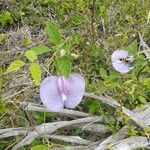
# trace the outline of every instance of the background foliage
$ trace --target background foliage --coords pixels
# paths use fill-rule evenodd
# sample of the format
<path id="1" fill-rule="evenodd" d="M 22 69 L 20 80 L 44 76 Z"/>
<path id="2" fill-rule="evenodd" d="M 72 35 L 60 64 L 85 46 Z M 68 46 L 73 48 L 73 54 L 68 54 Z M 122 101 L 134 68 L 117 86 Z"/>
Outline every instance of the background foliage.
<path id="1" fill-rule="evenodd" d="M 107 0 L 103 1 L 95 0 L 78 0 L 74 1 L 70 0 L 24 0 L 20 1 L 10 0 L 0 2 L 1 11 L 0 12 L 0 21 L 1 29 L 0 40 L 1 44 L 0 59 L 0 111 L 1 118 L 0 125 L 1 128 L 12 127 L 27 126 L 31 123 L 25 117 L 23 112 L 18 104 L 23 101 L 40 102 L 39 98 L 38 87 L 42 79 L 51 74 L 61 74 L 67 76 L 72 72 L 78 72 L 82 73 L 86 81 L 86 91 L 93 92 L 100 94 L 106 94 L 112 97 L 129 109 L 142 108 L 143 105 L 149 102 L 150 92 L 150 66 L 148 61 L 143 54 L 139 54 L 140 44 L 138 33 L 143 35 L 146 43 L 149 44 L 150 38 L 149 34 L 150 29 L 148 25 L 150 4 L 148 0 L 143 1 L 137 0 L 127 1 L 119 0 L 115 1 Z M 94 101 L 89 98 L 84 98 L 81 104 L 76 109 L 98 115 L 103 115 L 105 118 L 105 123 L 112 134 L 117 132 L 124 124 L 128 124 L 128 119 L 120 110 L 116 111 L 111 107 L 101 103 L 100 101 Z M 124 49 L 134 56 L 135 60 L 133 65 L 134 69 L 128 74 L 122 75 L 114 70 L 111 63 L 111 54 L 118 49 Z M 45 121 L 49 122 L 59 120 L 59 117 L 52 113 L 43 114 L 43 113 L 31 114 L 38 125 Z M 4 141 L 0 141 L 0 150 L 9 147 L 18 137 L 15 139 L 9 139 Z M 31 146 L 33 150 L 41 146 L 44 150 L 43 141 L 37 138 Z M 133 126 L 129 126 L 129 136 L 134 135 L 139 135 L 144 134 L 137 131 Z M 122 118 L 120 122 L 112 119 L 111 116 L 119 116 Z M 77 129 L 70 131 L 75 135 L 81 132 Z M 87 133 L 82 133 L 83 138 Z M 66 143 L 59 143 L 65 146 Z"/>

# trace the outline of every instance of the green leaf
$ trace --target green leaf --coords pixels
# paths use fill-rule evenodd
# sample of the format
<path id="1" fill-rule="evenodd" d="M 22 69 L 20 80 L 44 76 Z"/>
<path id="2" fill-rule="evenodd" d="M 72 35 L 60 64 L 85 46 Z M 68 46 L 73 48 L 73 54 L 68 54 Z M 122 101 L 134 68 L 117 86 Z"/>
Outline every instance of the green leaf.
<path id="1" fill-rule="evenodd" d="M 66 56 L 59 58 L 56 59 L 57 67 L 59 73 L 64 76 L 69 76 L 69 75 L 71 72 L 71 63 L 70 59 Z"/>
<path id="2" fill-rule="evenodd" d="M 7 103 L 3 101 L 1 102 L 0 103 L 0 115 L 1 115 L 8 112 L 7 105 L 6 107 Z"/>
<path id="3" fill-rule="evenodd" d="M 129 52 L 129 54 L 134 55 L 137 53 L 137 45 L 138 45 L 136 40 L 134 41 L 129 45 L 125 48 L 123 48 Z"/>
<path id="4" fill-rule="evenodd" d="M 41 68 L 39 65 L 40 64 L 32 63 L 30 65 L 30 72 L 36 86 L 37 85 L 38 86 L 40 84 L 41 78 L 42 73 Z"/>
<path id="5" fill-rule="evenodd" d="M 143 104 L 146 104 L 147 102 L 144 96 L 138 96 L 138 100 Z"/>
<path id="6" fill-rule="evenodd" d="M 94 114 L 94 113 L 99 111 L 98 107 L 99 109 L 99 102 L 95 101 L 94 101 L 88 106 L 89 108 L 88 112 Z"/>
<path id="7" fill-rule="evenodd" d="M 84 22 L 84 18 L 83 15 L 75 14 L 75 15 L 71 17 L 70 22 L 71 20 L 71 26 L 76 25 L 76 26 L 80 25 Z"/>
<path id="8" fill-rule="evenodd" d="M 32 42 L 30 38 L 26 37 L 21 40 L 23 46 L 27 48 L 31 43 Z"/>
<path id="9" fill-rule="evenodd" d="M 7 70 L 4 74 L 10 73 L 18 70 L 26 64 L 22 61 L 20 60 L 16 60 L 12 62 L 7 69 Z"/>
<path id="10" fill-rule="evenodd" d="M 61 35 L 59 29 L 55 23 L 48 21 L 46 23 L 46 31 L 47 31 L 50 42 L 51 42 L 55 45 L 57 45 L 61 43 Z"/>
<path id="11" fill-rule="evenodd" d="M 31 150 L 48 150 L 48 147 L 44 145 L 35 145 L 37 146 L 31 147 Z"/>
<path id="12" fill-rule="evenodd" d="M 8 23 L 12 22 L 13 18 L 11 17 L 11 13 L 9 11 L 5 11 L 1 14 L 0 15 L 0 24 L 5 25 Z"/>
<path id="13" fill-rule="evenodd" d="M 29 50 L 25 52 L 25 57 L 32 62 L 36 60 L 37 58 L 36 52 L 31 50 Z"/>
<path id="14" fill-rule="evenodd" d="M 143 69 L 144 65 L 145 67 L 145 69 L 143 70 L 142 71 L 141 74 L 146 68 L 146 66 L 145 66 L 147 63 L 147 61 L 143 58 L 137 58 L 133 61 L 132 66 L 135 68 L 131 71 L 137 76 L 141 70 L 142 69 Z"/>
<path id="15" fill-rule="evenodd" d="M 28 121 L 23 117 L 18 116 L 16 119 L 16 123 L 20 126 L 18 127 L 23 126 L 21 127 L 26 126 L 28 125 Z"/>
<path id="16" fill-rule="evenodd" d="M 36 52 L 37 55 L 39 55 L 52 51 L 50 48 L 44 45 L 40 45 L 36 46 L 31 49 L 32 51 Z"/>
<path id="17" fill-rule="evenodd" d="M 141 81 L 143 85 L 144 86 L 148 89 L 150 89 L 150 78 L 144 78 L 146 79 L 142 79 Z"/>
<path id="18" fill-rule="evenodd" d="M 105 69 L 104 68 L 100 68 L 99 72 L 101 77 L 105 80 L 107 77 L 107 73 Z"/>
<path id="19" fill-rule="evenodd" d="M 0 35 L 0 43 L 6 39 L 6 34 L 2 33 Z"/>

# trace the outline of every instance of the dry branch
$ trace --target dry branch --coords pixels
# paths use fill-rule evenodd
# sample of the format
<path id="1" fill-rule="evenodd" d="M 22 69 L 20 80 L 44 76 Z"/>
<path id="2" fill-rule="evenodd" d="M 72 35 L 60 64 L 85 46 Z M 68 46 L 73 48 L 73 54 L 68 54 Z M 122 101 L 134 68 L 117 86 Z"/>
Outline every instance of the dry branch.
<path id="1" fill-rule="evenodd" d="M 147 137 L 143 137 L 138 136 L 134 137 L 131 137 L 120 141 L 114 144 L 112 147 L 113 150 L 133 150 L 139 148 L 144 148 L 148 146 L 150 146 L 150 142 Z"/>
<path id="2" fill-rule="evenodd" d="M 104 150 L 110 145 L 120 140 L 124 139 L 127 133 L 127 129 L 128 130 L 126 126 L 125 126 L 119 130 L 115 135 L 112 135 L 98 145 L 95 149 L 96 150 Z"/>
<path id="3" fill-rule="evenodd" d="M 28 111 L 32 111 L 45 112 L 50 112 L 50 110 L 49 110 L 45 107 L 43 105 L 31 103 L 29 102 L 22 102 L 21 105 L 23 106 L 24 110 Z M 78 111 L 66 109 L 64 109 L 60 112 L 57 112 L 55 113 L 60 115 L 70 117 L 68 116 L 75 117 L 85 117 L 92 116 L 90 114 Z"/>
<path id="4" fill-rule="evenodd" d="M 106 133 L 107 131 L 105 126 L 100 124 L 94 124 L 94 123 L 103 121 L 103 117 L 92 116 L 94 117 L 87 117 L 91 115 L 90 114 L 73 110 L 70 110 L 64 109 L 60 112 L 56 114 L 65 116 L 80 117 L 84 117 L 86 118 L 71 120 L 73 121 L 64 121 L 49 123 L 42 124 L 38 126 L 37 127 L 36 125 L 34 129 L 29 128 L 29 130 L 26 129 L 28 128 L 19 128 L 1 129 L 0 132 L 0 138 L 4 138 L 12 136 L 21 135 L 27 135 L 24 139 L 13 148 L 13 150 L 15 150 L 23 146 L 31 144 L 34 139 L 38 137 L 42 137 L 43 135 L 48 134 L 50 139 L 51 137 L 52 139 L 52 135 L 49 135 L 52 133 L 63 127 L 74 126 L 80 127 L 84 130 L 99 132 L 97 131 L 100 130 L 100 133 Z M 127 115 L 139 125 L 143 127 L 147 127 L 150 123 L 150 115 L 149 117 L 150 111 L 150 105 L 146 105 L 145 109 L 141 112 L 142 111 L 131 111 L 122 106 L 115 100 L 110 97 L 106 96 L 98 96 L 92 93 L 85 93 L 84 96 L 91 97 L 91 98 L 99 100 L 118 109 L 119 108 L 121 108 L 123 112 Z M 94 145 L 92 146 L 98 148 L 95 150 L 102 150 L 109 146 L 107 145 L 113 144 L 119 140 L 124 138 L 125 136 L 126 127 L 124 127 L 115 135 L 108 138 L 99 144 L 98 146 Z M 35 104 L 31 103 L 24 102 L 20 105 L 22 105 L 26 111 L 46 111 L 44 112 L 50 111 L 42 105 Z M 57 134 L 54 139 L 56 139 L 60 138 L 60 139 L 65 140 L 70 139 L 67 137 L 61 136 L 61 139 Z M 102 129 L 104 129 L 104 132 L 102 132 Z M 88 149 L 87 147 L 84 148 Z"/>
<path id="5" fill-rule="evenodd" d="M 139 33 L 140 42 L 140 46 L 142 46 L 143 51 L 147 59 L 150 61 L 150 48 L 149 47 L 145 42 L 141 34 Z"/>
<path id="6" fill-rule="evenodd" d="M 11 150 L 15 150 L 23 146 L 31 144 L 34 139 L 38 137 L 43 136 L 45 134 L 50 134 L 54 132 L 63 127 L 75 125 L 82 124 L 84 124 L 92 122 L 97 122 L 102 121 L 102 118 L 100 117 L 85 117 L 87 118 L 78 119 L 71 121 L 65 121 L 50 123 L 45 123 L 44 125 L 44 123 L 40 125 L 35 127 L 35 130 L 32 131 L 28 133 L 28 135 L 19 143 Z"/>
<path id="7" fill-rule="evenodd" d="M 9 137 L 14 136 L 21 135 L 25 135 L 27 132 L 32 131 L 28 128 L 29 129 L 21 127 L 20 127 L 18 128 L 14 128 L 0 129 L 0 139 Z"/>
<path id="8" fill-rule="evenodd" d="M 91 141 L 80 138 L 82 137 L 76 136 L 71 136 L 57 135 L 46 135 L 46 137 L 54 140 L 59 140 L 67 142 L 76 144 L 81 145 L 87 145 L 91 143 Z"/>
<path id="9" fill-rule="evenodd" d="M 85 130 L 93 133 L 104 134 L 108 133 L 108 127 L 107 129 L 106 125 L 100 124 L 88 124 L 84 126 L 82 125 L 77 125 L 83 130 Z"/>
<path id="10" fill-rule="evenodd" d="M 0 129 L 0 139 L 2 138 L 6 138 L 14 136 L 23 135 L 25 135 L 30 132 L 34 130 L 36 128 L 32 127 L 20 127 L 18 128 L 14 128 Z M 108 131 L 105 125 L 99 124 L 94 124 L 94 121 L 92 125 L 91 123 L 91 121 L 90 123 L 85 125 L 85 123 L 81 124 L 73 124 L 72 127 L 81 128 L 83 132 L 83 130 L 84 130 L 100 134 L 104 134 L 109 132 Z M 99 120 L 99 122 L 102 122 L 102 120 Z M 61 123 L 61 122 L 62 121 L 58 122 Z M 96 121 L 97 123 L 97 120 Z"/>
<path id="11" fill-rule="evenodd" d="M 142 114 L 137 114 L 136 112 L 132 111 L 131 111 L 123 106 L 115 100 L 112 98 L 108 96 L 101 96 L 103 95 L 98 96 L 93 93 L 85 93 L 84 95 L 91 98 L 98 100 L 100 100 L 102 102 L 114 107 L 119 109 L 120 108 L 124 113 L 125 114 L 131 118 L 135 123 L 141 127 L 148 127 L 149 123 L 150 125 L 149 119 L 150 121 L 150 116 L 146 119 L 148 119 L 148 123 L 144 121 L 146 120 L 142 119 L 143 118 L 139 116 Z M 148 112 L 150 112 L 150 109 L 148 109 Z"/>
<path id="12" fill-rule="evenodd" d="M 88 148 L 88 149 L 86 148 L 88 147 L 82 146 L 66 146 L 64 147 L 56 147 L 52 148 L 52 150 L 92 150 Z"/>
<path id="13" fill-rule="evenodd" d="M 150 103 L 146 104 L 148 105 L 144 105 L 146 106 L 142 109 L 144 110 L 137 110 L 135 111 L 137 116 L 137 119 L 140 120 L 142 121 L 140 122 L 144 123 L 142 124 L 146 126 L 144 127 L 149 127 L 150 125 Z"/>
<path id="14" fill-rule="evenodd" d="M 102 102 L 107 104 L 116 108 L 116 107 L 120 107 L 121 106 L 118 102 L 111 98 L 106 96 L 98 95 L 100 96 L 93 94 L 95 93 L 89 93 L 85 92 L 84 95 L 85 97 L 89 97 L 94 99 L 99 100 Z"/>

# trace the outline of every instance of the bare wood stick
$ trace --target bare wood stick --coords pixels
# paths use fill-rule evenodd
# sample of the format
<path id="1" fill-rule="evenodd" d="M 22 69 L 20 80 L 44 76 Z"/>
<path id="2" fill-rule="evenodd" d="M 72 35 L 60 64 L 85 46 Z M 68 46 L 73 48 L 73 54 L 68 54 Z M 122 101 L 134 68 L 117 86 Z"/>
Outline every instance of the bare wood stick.
<path id="1" fill-rule="evenodd" d="M 137 123 L 139 126 L 144 127 L 148 127 L 148 126 L 150 123 L 150 117 L 149 115 L 149 119 L 146 120 L 142 119 L 142 115 L 140 118 L 140 115 L 135 113 L 134 112 L 127 109 L 120 104 L 116 101 L 110 97 L 106 96 L 98 96 L 93 93 L 85 93 L 84 96 L 90 97 L 101 101 L 116 108 L 119 108 L 120 107 L 124 113 Z M 58 112 L 58 114 L 66 116 L 71 116 L 84 117 L 89 116 L 91 115 L 83 112 L 81 112 L 72 110 L 64 109 L 60 112 Z M 23 103 L 22 104 L 22 105 L 26 105 L 26 108 L 24 109 L 31 111 L 47 111 L 45 112 L 50 111 L 41 105 L 30 103 L 23 102 L 25 103 Z M 147 115 L 150 111 L 150 110 L 146 113 Z"/>
<path id="2" fill-rule="evenodd" d="M 142 120 L 142 123 L 147 126 L 150 126 L 150 103 L 146 104 L 148 105 L 145 105 L 144 109 L 141 111 L 142 110 L 137 110 L 135 111 L 137 115 L 137 119 L 140 120 Z"/>
<path id="3" fill-rule="evenodd" d="M 101 96 L 96 95 L 93 93 L 89 93 L 85 92 L 84 95 L 84 96 L 89 97 L 94 99 L 99 100 L 102 102 L 107 104 L 116 108 L 116 107 L 120 107 L 121 106 L 118 102 L 111 98 L 111 100 L 109 96 L 109 98 L 105 96 L 99 95 Z"/>
<path id="4" fill-rule="evenodd" d="M 148 137 L 137 136 L 133 136 L 135 137 L 131 137 L 120 141 L 114 144 L 112 147 L 113 150 L 133 150 L 139 148 L 144 148 L 150 145 L 150 141 L 146 138 Z"/>
<path id="5" fill-rule="evenodd" d="M 20 127 L 18 128 L 12 128 L 0 129 L 0 139 L 2 138 L 6 138 L 14 136 L 23 135 L 25 135 L 30 132 L 34 130 L 36 128 L 32 127 Z M 84 130 L 97 133 L 102 134 L 107 133 L 108 131 L 105 125 L 99 124 L 89 124 L 85 125 L 85 123 L 81 124 L 81 123 L 79 124 L 72 124 L 72 127 L 76 127 L 74 128 L 78 127 L 82 129 L 83 130 Z M 102 120 L 102 119 L 98 121 L 100 122 L 104 121 Z M 62 121 L 59 121 L 61 122 L 57 122 L 61 124 Z M 93 120 L 96 122 L 97 122 L 97 120 Z"/>
<path id="6" fill-rule="evenodd" d="M 135 112 L 131 111 L 123 106 L 115 100 L 112 98 L 108 96 L 101 96 L 103 95 L 98 96 L 93 93 L 84 93 L 84 96 L 90 97 L 94 99 L 100 100 L 100 101 L 116 108 L 121 108 L 124 113 L 125 114 L 131 118 L 134 122 L 141 127 L 148 127 L 147 123 L 146 125 L 145 122 L 138 116 L 137 115 Z"/>
<path id="7" fill-rule="evenodd" d="M 0 139 L 3 138 L 12 137 L 10 136 L 24 135 L 28 132 L 32 130 L 30 128 L 26 128 L 20 127 L 18 128 L 14 128 L 0 129 Z"/>
<path id="8" fill-rule="evenodd" d="M 43 124 L 35 127 L 35 131 L 34 129 L 31 133 L 30 131 L 27 136 L 18 144 L 14 148 L 14 150 L 21 146 L 30 144 L 35 138 L 40 136 L 46 133 L 52 133 L 56 131 L 58 129 L 67 126 L 79 125 L 92 122 L 97 122 L 96 117 L 85 117 L 87 118 L 78 119 L 71 121 L 65 121 L 50 123 Z M 108 104 L 116 108 L 120 107 L 120 104 L 118 102 L 111 98 L 107 96 L 98 96 L 92 93 L 86 93 L 85 95 L 92 98 L 100 100 L 103 102 Z M 133 120 L 139 123 L 139 119 L 140 113 L 139 111 L 139 115 L 136 114 L 136 112 L 132 111 L 129 110 L 123 107 L 124 108 L 122 108 L 125 113 L 126 114 L 131 117 L 133 118 Z M 148 108 L 144 110 L 144 114 L 149 112 L 149 106 Z M 102 121 L 102 117 L 100 120 L 100 117 L 97 117 L 97 119 Z M 88 118 L 90 118 L 90 121 L 87 121 Z M 22 131 L 24 132 L 22 134 L 27 132 Z M 140 119 L 143 120 L 142 117 Z M 86 123 L 85 121 L 84 119 L 86 119 Z M 16 135 L 15 131 L 14 134 Z M 136 117 L 138 116 L 138 118 Z M 92 119 L 94 120 L 91 120 Z M 6 134 L 5 135 L 6 137 Z"/>
<path id="9" fill-rule="evenodd" d="M 146 58 L 150 61 L 150 48 L 149 47 L 145 42 L 141 34 L 139 32 L 140 44 L 142 46 L 144 54 L 145 54 Z"/>
<path id="10" fill-rule="evenodd" d="M 118 141 L 119 140 L 123 140 L 121 139 L 125 138 L 127 131 L 127 126 L 125 126 L 119 130 L 115 135 L 112 135 L 98 145 L 95 149 L 96 150 L 105 150 L 109 145 L 114 143 Z"/>
<path id="11" fill-rule="evenodd" d="M 28 102 L 22 102 L 21 104 L 24 108 L 26 111 L 31 111 L 46 112 L 50 112 L 50 110 L 48 110 L 45 106 L 38 104 L 36 104 Z M 64 109 L 60 112 L 57 112 L 55 113 L 63 116 L 67 116 L 82 117 L 87 117 L 92 115 L 90 114 L 78 111 L 66 109 Z"/>
<path id="12" fill-rule="evenodd" d="M 45 134 L 50 134 L 63 127 L 75 125 L 79 124 L 83 124 L 93 122 L 93 121 L 96 122 L 102 121 L 102 118 L 100 117 L 85 117 L 87 118 L 78 119 L 70 121 L 65 121 L 50 123 L 41 124 L 41 125 L 35 127 L 35 130 L 31 131 L 33 132 L 28 133 L 28 135 L 19 143 L 11 150 L 15 150 L 23 146 L 31 144 L 34 139 Z"/>
<path id="13" fill-rule="evenodd" d="M 91 150 L 89 148 L 87 149 L 87 147 L 85 146 L 65 146 L 63 147 L 55 147 L 51 149 L 53 150 Z"/>
<path id="14" fill-rule="evenodd" d="M 89 124 L 88 126 L 88 124 L 84 126 L 82 125 L 83 126 L 79 125 L 79 127 L 83 130 L 81 131 L 85 130 L 93 133 L 104 134 L 108 133 L 109 132 L 106 126 L 107 125 L 99 124 Z"/>
<path id="15" fill-rule="evenodd" d="M 136 123 L 142 127 L 148 127 L 149 124 L 150 126 L 150 105 L 148 106 L 147 107 L 147 108 L 142 114 L 140 110 L 138 114 L 133 111 L 131 111 L 127 109 L 124 107 L 123 107 L 116 101 L 110 97 L 106 96 L 98 96 L 93 93 L 85 93 L 84 95 L 88 97 L 89 97 L 99 100 L 112 106 L 116 108 L 121 107 L 121 108 L 125 114 L 135 121 Z M 86 117 L 91 115 L 87 113 L 86 113 L 73 110 L 64 109 L 60 112 L 58 112 L 58 114 L 66 116 L 71 116 L 82 117 Z M 44 111 L 48 112 L 49 110 L 42 105 L 35 104 L 31 103 L 23 102 L 22 105 L 26 106 L 25 109 L 25 110 L 34 111 Z"/>
<path id="16" fill-rule="evenodd" d="M 139 126 L 144 127 L 148 127 L 148 123 L 144 123 L 146 122 L 150 122 L 150 121 L 147 121 L 140 118 L 143 118 L 138 116 L 140 116 L 139 113 L 137 117 L 137 114 L 129 110 L 122 106 L 117 101 L 110 97 L 106 96 L 98 96 L 93 93 L 86 93 L 88 92 L 84 93 L 84 96 L 99 100 L 103 102 L 116 108 L 119 108 L 120 107 L 124 113 L 137 123 Z M 73 110 L 63 109 L 62 111 L 57 113 L 58 114 L 66 116 L 71 116 L 82 117 L 86 117 L 91 115 L 87 113 L 86 113 Z M 25 106 L 25 110 L 32 111 L 43 111 L 48 112 L 49 110 L 43 106 L 41 105 L 31 103 L 23 102 L 22 105 Z M 148 120 L 150 120 L 150 115 L 149 118 Z"/>
<path id="17" fill-rule="evenodd" d="M 76 144 L 81 145 L 87 145 L 91 143 L 91 141 L 80 138 L 82 137 L 76 136 L 71 136 L 57 135 L 46 135 L 46 137 L 54 140 L 59 140 L 67 142 Z"/>
<path id="18" fill-rule="evenodd" d="M 4 138 L 13 137 L 11 136 L 16 136 L 25 135 L 30 132 L 33 131 L 34 128 L 32 127 L 23 128 L 25 127 L 20 127 L 18 128 L 14 128 L 0 129 L 0 139 Z M 72 125 L 72 127 L 77 127 L 83 129 L 81 130 L 85 130 L 93 133 L 104 134 L 108 133 L 108 131 L 105 125 L 101 124 L 91 124 L 86 126 L 83 124 L 80 124 L 76 125 Z"/>
<path id="19" fill-rule="evenodd" d="M 107 149 L 108 145 L 112 144 L 118 141 L 123 139 L 126 135 L 127 131 L 127 126 L 124 126 L 123 128 L 119 130 L 116 134 L 109 137 L 98 145 L 95 150 L 102 150 Z M 142 122 L 145 122 L 146 125 L 150 125 L 150 114 L 149 116 L 150 112 L 150 104 L 147 104 L 142 111 L 138 110 L 133 110 L 134 113 L 136 113 L 138 118 L 141 118 L 139 119 L 144 121 Z"/>

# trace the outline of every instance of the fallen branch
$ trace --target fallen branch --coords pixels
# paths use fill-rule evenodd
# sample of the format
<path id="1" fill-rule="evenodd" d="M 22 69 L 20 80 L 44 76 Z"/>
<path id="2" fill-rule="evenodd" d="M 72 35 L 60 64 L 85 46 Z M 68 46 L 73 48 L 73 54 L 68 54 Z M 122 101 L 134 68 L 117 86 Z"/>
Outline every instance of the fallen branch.
<path id="1" fill-rule="evenodd" d="M 50 110 L 48 110 L 45 106 L 38 104 L 36 104 L 28 102 L 22 102 L 21 105 L 24 109 L 24 110 L 28 111 L 32 111 L 45 112 L 50 112 Z M 68 118 L 68 116 L 75 117 L 85 117 L 92 116 L 90 114 L 74 110 L 64 109 L 60 112 L 57 112 L 55 113 L 63 116 L 67 116 Z"/>
<path id="2" fill-rule="evenodd" d="M 107 149 L 109 145 L 111 145 L 119 140 L 120 140 L 124 139 L 127 133 L 127 129 L 128 130 L 126 126 L 125 126 L 119 130 L 115 135 L 112 135 L 99 144 L 95 149 L 96 150 L 103 150 Z"/>
<path id="3" fill-rule="evenodd" d="M 14 128 L 0 129 L 0 139 L 5 138 L 6 138 L 14 136 L 26 135 L 28 133 L 34 130 L 36 128 L 32 127 L 26 127 L 28 128 L 22 127 L 18 127 L 20 128 Z M 108 131 L 105 125 L 99 124 L 86 124 L 86 126 L 84 122 L 83 124 L 75 124 L 71 126 L 73 127 L 82 129 L 82 131 L 85 130 L 93 133 L 94 131 L 94 133 L 103 134 L 108 133 Z M 96 121 L 97 123 L 97 120 Z M 61 121 L 60 122 L 61 124 Z"/>
<path id="4" fill-rule="evenodd" d="M 118 109 L 120 108 L 124 113 L 124 114 L 128 116 L 138 125 L 143 128 L 148 127 L 147 123 L 145 123 L 145 122 L 140 116 L 139 118 L 139 114 L 137 117 L 137 113 L 136 113 L 132 111 L 131 111 L 123 106 L 115 100 L 112 98 L 108 96 L 101 96 L 103 95 L 98 96 L 93 93 L 86 93 L 83 95 L 94 99 L 99 100 L 102 102 L 114 107 Z M 149 118 L 150 120 L 150 115 Z"/>
<path id="5" fill-rule="evenodd" d="M 20 128 L 14 128 L 0 129 L 0 139 L 9 137 L 21 135 L 24 135 L 28 132 L 33 130 L 29 128 L 18 127 Z"/>
<path id="6" fill-rule="evenodd" d="M 119 130 L 116 134 L 109 137 L 98 145 L 95 150 L 102 150 L 107 149 L 109 145 L 111 145 L 116 142 L 121 140 L 126 136 L 127 130 L 127 126 L 124 126 L 123 128 Z M 139 117 L 139 120 L 143 120 L 144 124 L 148 125 L 146 126 L 150 125 L 150 104 L 146 104 L 143 110 L 144 111 L 137 110 L 133 110 L 134 114 L 135 112 L 138 119 Z"/>
<path id="7" fill-rule="evenodd" d="M 31 144 L 34 139 L 38 137 L 40 137 L 46 134 L 50 134 L 54 132 L 63 127 L 73 126 L 77 126 L 83 129 L 84 130 L 94 131 L 98 132 L 98 130 L 103 126 L 99 124 L 97 125 L 96 125 L 92 123 L 98 122 L 102 122 L 104 118 L 100 117 L 94 116 L 92 117 L 88 117 L 80 119 L 78 119 L 70 121 L 64 121 L 49 123 L 42 124 L 38 126 L 37 125 L 34 129 L 28 130 L 25 128 L 21 128 L 1 129 L 0 132 L 1 138 L 11 137 L 9 136 L 23 135 L 27 134 L 27 136 L 19 143 L 12 149 L 15 150 L 23 146 Z M 149 112 L 150 112 L 149 105 L 147 105 L 145 109 L 142 112 L 138 111 L 140 112 L 131 111 L 122 106 L 116 101 L 110 97 L 106 96 L 98 96 L 92 93 L 85 93 L 84 95 L 101 101 L 114 107 L 118 109 L 119 108 L 127 115 L 139 125 L 143 127 L 147 127 L 150 123 L 150 119 Z M 22 105 L 26 111 L 49 111 L 42 105 L 41 105 L 30 103 L 23 102 Z M 81 117 L 89 116 L 90 114 L 77 111 L 64 109 L 64 110 L 58 113 L 58 114 L 66 116 L 70 116 Z M 111 136 L 100 144 L 98 146 L 103 148 L 107 146 L 111 143 L 115 143 L 118 139 L 116 133 L 116 140 Z M 108 132 L 105 129 L 104 133 Z M 106 129 L 104 126 L 102 128 Z M 117 134 L 119 135 L 121 131 Z M 123 138 L 118 137 L 121 139 Z M 85 125 L 84 126 L 84 127 L 81 126 Z M 111 141 L 114 140 L 114 142 Z"/>
<path id="8" fill-rule="evenodd" d="M 88 149 L 86 148 L 88 147 L 82 146 L 67 146 L 63 147 L 55 147 L 50 150 L 90 150 L 92 150 L 88 148 Z"/>
<path id="9" fill-rule="evenodd" d="M 150 61 L 150 48 L 149 47 L 145 42 L 141 34 L 139 33 L 140 42 L 140 46 L 142 46 L 143 52 L 148 60 Z"/>
<path id="10" fill-rule="evenodd" d="M 139 148 L 147 148 L 145 147 L 150 146 L 150 142 L 147 137 L 137 136 L 133 137 L 131 137 L 120 141 L 114 144 L 112 147 L 113 150 L 133 150 Z"/>
<path id="11" fill-rule="evenodd" d="M 63 127 L 75 125 L 80 124 L 84 124 L 92 122 L 97 122 L 102 121 L 102 118 L 100 117 L 85 117 L 87 118 L 78 119 L 71 121 L 65 121 L 50 123 L 41 124 L 41 125 L 35 127 L 35 130 L 32 131 L 28 133 L 28 135 L 19 143 L 11 150 L 15 150 L 23 146 L 31 144 L 34 139 L 41 136 L 45 134 L 50 134 L 54 132 Z"/>
<path id="12" fill-rule="evenodd" d="M 57 135 L 47 135 L 44 137 L 49 138 L 55 140 L 59 140 L 67 142 L 76 144 L 81 145 L 87 145 L 91 143 L 91 141 L 80 138 L 82 137 L 76 136 L 71 136 Z"/>
<path id="13" fill-rule="evenodd" d="M 104 134 L 108 133 L 109 132 L 107 127 L 105 126 L 107 125 L 99 124 L 86 124 L 85 126 L 81 125 L 77 125 L 83 130 L 81 131 L 85 130 L 93 133 Z"/>
<path id="14" fill-rule="evenodd" d="M 99 100 L 102 102 L 107 104 L 116 108 L 116 107 L 120 107 L 121 106 L 118 102 L 113 99 L 109 97 L 100 95 L 101 96 L 96 95 L 93 93 L 89 93 L 85 92 L 84 95 L 85 97 L 89 97 L 94 99 Z"/>
<path id="15" fill-rule="evenodd" d="M 137 110 L 135 111 L 137 115 L 137 119 L 140 120 L 142 120 L 142 122 L 145 126 L 146 127 L 150 126 L 150 103 L 149 103 L 146 105 L 145 106 L 141 112 L 141 110 Z"/>

